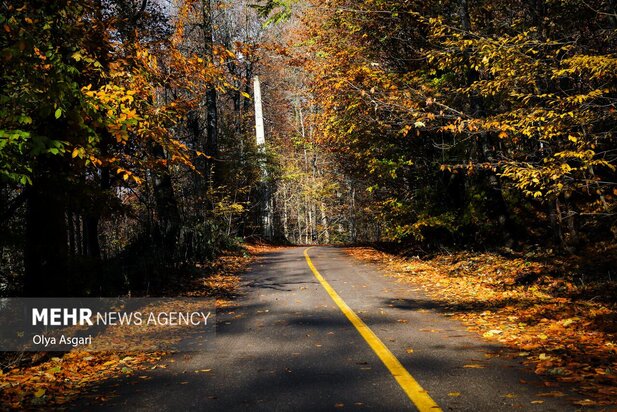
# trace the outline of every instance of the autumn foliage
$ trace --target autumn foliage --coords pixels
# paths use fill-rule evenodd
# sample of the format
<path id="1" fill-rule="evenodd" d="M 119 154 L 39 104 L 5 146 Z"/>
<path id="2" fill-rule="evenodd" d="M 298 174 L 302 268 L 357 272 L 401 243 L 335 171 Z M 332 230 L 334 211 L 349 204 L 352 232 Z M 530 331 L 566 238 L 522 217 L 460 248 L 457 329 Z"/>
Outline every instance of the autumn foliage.
<path id="1" fill-rule="evenodd" d="M 223 307 L 238 293 L 238 273 L 248 261 L 237 248 L 241 240 L 265 237 L 284 244 L 373 243 L 392 252 L 419 257 L 409 260 L 387 256 L 394 275 L 419 284 L 448 311 L 485 337 L 511 346 L 541 375 L 578 386 L 594 405 L 608 405 L 615 394 L 615 285 L 613 280 L 617 232 L 617 11 L 613 0 L 520 1 L 294 0 L 235 1 L 13 0 L 0 3 L 0 296 L 61 296 L 148 295 L 185 293 L 215 295 Z M 8 407 L 62 405 L 93 383 L 137 369 L 150 357 L 131 354 L 94 356 L 70 353 L 62 359 L 37 359 L 38 365 L 5 367 L 0 383 Z M 267 145 L 256 148 L 251 85 L 255 74 L 262 78 Z M 384 256 L 366 248 L 351 253 L 370 260 L 384 260 Z M 236 255 L 219 257 L 231 249 Z"/>
<path id="2" fill-rule="evenodd" d="M 246 26 L 238 21 L 252 13 L 245 5 L 236 6 L 223 2 L 178 1 L 169 9 L 153 1 L 22 1 L 3 4 L 0 10 L 2 63 L 0 102 L 0 174 L 2 178 L 2 245 L 7 251 L 6 264 L 0 272 L 8 294 L 42 295 L 101 294 L 163 288 L 165 267 L 181 277 L 191 270 L 180 267 L 188 263 L 207 261 L 235 242 L 235 237 L 254 230 L 247 206 L 255 193 L 257 160 L 248 123 L 248 86 L 255 52 L 251 43 L 258 21 Z M 245 148 L 240 152 L 233 150 L 239 145 Z"/>
<path id="3" fill-rule="evenodd" d="M 603 2 L 468 2 L 464 0 L 435 2 L 337 0 L 311 3 L 302 18 L 305 25 L 305 40 L 291 48 L 311 56 L 305 60 L 305 68 L 313 77 L 312 89 L 319 112 L 320 139 L 324 145 L 334 151 L 348 174 L 362 180 L 374 197 L 365 207 L 378 215 L 384 226 L 373 238 L 401 240 L 412 239 L 430 244 L 527 242 L 529 238 L 548 240 L 563 247 L 574 248 L 582 243 L 615 239 L 615 146 L 617 65 L 615 58 L 616 30 L 614 10 Z"/>

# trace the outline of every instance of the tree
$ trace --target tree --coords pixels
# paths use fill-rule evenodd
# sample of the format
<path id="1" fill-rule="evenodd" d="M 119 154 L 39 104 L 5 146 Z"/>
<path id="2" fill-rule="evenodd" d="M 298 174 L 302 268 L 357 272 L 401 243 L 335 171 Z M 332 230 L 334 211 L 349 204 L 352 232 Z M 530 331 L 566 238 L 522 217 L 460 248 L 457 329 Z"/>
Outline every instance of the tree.
<path id="1" fill-rule="evenodd" d="M 524 2 L 506 6 L 496 3 L 470 3 L 463 1 L 422 3 L 378 1 L 358 2 L 340 0 L 324 4 L 312 3 L 305 15 L 304 53 L 311 53 L 304 66 L 311 76 L 316 105 L 322 109 L 318 122 L 325 146 L 335 151 L 347 173 L 369 182 L 369 188 L 380 202 L 370 207 L 387 222 L 386 234 L 389 238 L 439 242 L 510 242 L 533 236 L 554 236 L 562 246 L 573 245 L 596 232 L 580 233 L 580 227 L 607 228 L 614 224 L 614 194 L 615 170 L 612 152 L 615 124 L 614 15 L 600 3 L 542 6 Z M 552 222 L 552 233 L 538 231 L 537 221 Z M 602 238 L 613 237 L 605 228 Z M 532 228 L 528 231 L 518 229 L 521 225 Z"/>

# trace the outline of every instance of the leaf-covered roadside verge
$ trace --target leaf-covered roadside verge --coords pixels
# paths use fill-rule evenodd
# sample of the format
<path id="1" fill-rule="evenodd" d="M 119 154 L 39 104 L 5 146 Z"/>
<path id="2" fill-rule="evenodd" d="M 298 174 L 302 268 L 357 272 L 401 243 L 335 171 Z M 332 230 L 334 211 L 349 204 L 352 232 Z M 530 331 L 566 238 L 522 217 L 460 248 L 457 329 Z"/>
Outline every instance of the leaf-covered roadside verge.
<path id="1" fill-rule="evenodd" d="M 452 254 L 444 254 L 425 260 L 417 258 L 405 258 L 381 252 L 371 248 L 347 248 L 347 253 L 360 260 L 376 263 L 384 267 L 389 275 L 419 286 L 449 314 L 465 323 L 470 331 L 476 332 L 487 339 L 501 342 L 513 350 L 510 355 L 517 358 L 547 380 L 569 383 L 586 399 L 575 402 L 581 406 L 605 406 L 617 404 L 617 285 L 608 275 L 605 280 L 596 279 L 592 281 L 565 271 L 578 265 L 569 258 L 555 258 L 545 263 L 532 254 L 521 256 L 503 256 L 498 254 L 461 252 Z M 566 396 L 557 390 L 551 392 L 550 396 Z"/>
<path id="2" fill-rule="evenodd" d="M 108 380 L 124 376 L 135 376 L 145 379 L 144 371 L 165 366 L 159 362 L 167 354 L 163 352 L 88 352 L 73 351 L 66 353 L 51 354 L 39 353 L 33 354 L 33 358 L 46 359 L 17 367 L 7 366 L 8 362 L 4 359 L 0 373 L 0 410 L 43 409 L 62 409 L 77 398 L 92 397 L 92 402 L 105 402 L 108 395 L 95 392 L 96 385 Z M 263 245 L 246 245 L 244 250 L 226 253 L 212 262 L 199 266 L 203 274 L 177 294 L 187 296 L 215 296 L 217 308 L 228 306 L 239 292 L 240 275 L 259 254 L 268 252 L 271 248 Z"/>

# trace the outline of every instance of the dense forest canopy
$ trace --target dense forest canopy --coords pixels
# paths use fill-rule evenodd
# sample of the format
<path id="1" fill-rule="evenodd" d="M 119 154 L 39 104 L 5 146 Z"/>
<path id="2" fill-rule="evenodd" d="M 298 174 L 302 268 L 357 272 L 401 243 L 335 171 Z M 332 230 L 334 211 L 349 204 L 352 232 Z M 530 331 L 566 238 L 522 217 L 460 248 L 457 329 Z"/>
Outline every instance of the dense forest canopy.
<path id="1" fill-rule="evenodd" d="M 0 18 L 3 30 L 0 46 L 3 58 L 0 122 L 2 191 L 3 287 L 30 294 L 91 293 L 119 290 L 157 289 L 166 270 L 209 259 L 232 240 L 241 225 L 251 234 L 247 211 L 258 174 L 250 118 L 249 82 L 256 59 L 254 52 L 261 28 L 253 13 L 243 4 L 192 1 L 168 3 L 149 1 L 28 1 L 3 3 Z"/>
<path id="2" fill-rule="evenodd" d="M 0 45 L 2 64 L 0 96 L 0 285 L 3 294 L 50 295 L 157 291 L 174 278 L 190 275 L 194 263 L 207 261 L 244 238 L 265 237 L 275 241 L 303 244 L 322 243 L 389 242 L 425 250 L 438 247 L 521 248 L 540 243 L 567 253 L 612 246 L 617 235 L 616 125 L 617 121 L 617 5 L 613 0 L 483 1 L 464 0 L 419 2 L 379 0 L 279 1 L 251 2 L 216 0 L 121 0 L 53 1 L 20 0 L 0 3 Z M 255 141 L 252 83 L 257 74 L 263 81 L 267 148 L 258 151 Z"/>
<path id="3" fill-rule="evenodd" d="M 323 144 L 335 152 L 349 174 L 363 180 L 374 196 L 370 210 L 383 220 L 385 236 L 403 240 L 413 238 L 420 241 L 477 243 L 547 241 L 571 248 L 582 243 L 613 239 L 615 228 L 615 174 L 616 78 L 617 70 L 615 5 L 608 2 L 587 3 L 576 1 L 508 2 L 461 0 L 452 2 L 346 1 L 315 2 L 304 17 L 311 40 L 302 46 L 315 57 L 306 61 L 307 70 L 314 75 L 313 88 Z"/>

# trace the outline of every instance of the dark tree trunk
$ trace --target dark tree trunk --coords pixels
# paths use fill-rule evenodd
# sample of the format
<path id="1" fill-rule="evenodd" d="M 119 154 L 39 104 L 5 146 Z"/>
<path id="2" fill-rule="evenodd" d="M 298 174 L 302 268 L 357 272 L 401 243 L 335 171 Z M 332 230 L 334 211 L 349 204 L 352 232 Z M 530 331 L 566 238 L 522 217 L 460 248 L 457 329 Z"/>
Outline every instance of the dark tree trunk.
<path id="1" fill-rule="evenodd" d="M 66 198 L 63 186 L 56 173 L 42 173 L 33 179 L 33 185 L 28 188 L 28 196 L 26 220 L 26 241 L 24 253 L 25 268 L 24 289 L 24 295 L 29 297 L 46 296 L 57 296 L 67 293 L 68 280 L 67 265 L 68 252 L 66 218 Z"/>
<path id="2" fill-rule="evenodd" d="M 175 255 L 180 228 L 181 220 L 180 213 L 174 192 L 172 183 L 172 179 L 168 169 L 165 167 L 155 173 L 153 188 L 157 211 L 159 228 L 161 236 L 161 244 L 163 256 L 166 261 L 172 261 Z M 163 148 L 157 145 L 153 150 L 157 157 L 164 158 L 164 153 Z"/>
<path id="3" fill-rule="evenodd" d="M 459 0 L 459 17 L 461 21 L 461 26 L 463 30 L 468 32 L 471 31 L 471 23 L 469 13 L 468 3 L 467 0 Z"/>
<path id="4" fill-rule="evenodd" d="M 547 35 L 546 25 L 544 19 L 546 15 L 546 6 L 544 0 L 531 0 L 529 4 L 530 15 L 531 19 L 531 24 L 537 28 L 539 35 L 541 39 L 546 39 Z"/>
<path id="5" fill-rule="evenodd" d="M 207 155 L 211 157 L 206 163 L 207 164 L 206 177 L 209 185 L 216 186 L 220 180 L 215 170 L 215 163 L 214 158 L 218 157 L 218 137 L 217 132 L 218 124 L 217 101 L 217 93 L 214 87 L 210 87 L 206 93 L 206 140 L 204 150 Z"/>
<path id="6" fill-rule="evenodd" d="M 88 215 L 83 218 L 84 234 L 84 255 L 96 259 L 100 259 L 100 245 L 98 237 L 98 231 L 99 215 Z"/>
<path id="7" fill-rule="evenodd" d="M 74 216 L 73 209 L 69 209 L 67 213 L 68 233 L 68 237 L 69 247 L 68 254 L 70 257 L 74 257 L 76 248 L 75 243 L 75 237 Z"/>

